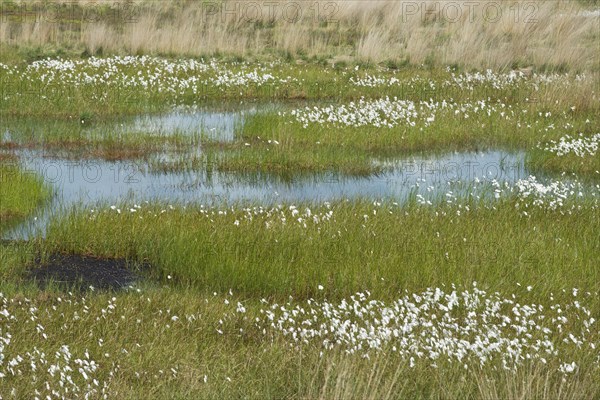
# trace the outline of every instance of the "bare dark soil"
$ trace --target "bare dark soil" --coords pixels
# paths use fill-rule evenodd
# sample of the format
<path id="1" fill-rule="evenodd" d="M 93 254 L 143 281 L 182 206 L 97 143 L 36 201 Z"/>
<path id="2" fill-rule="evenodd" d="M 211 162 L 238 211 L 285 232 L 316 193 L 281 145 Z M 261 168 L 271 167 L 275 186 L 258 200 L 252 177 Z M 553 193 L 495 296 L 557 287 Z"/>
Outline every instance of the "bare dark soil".
<path id="1" fill-rule="evenodd" d="M 38 258 L 35 261 L 35 265 L 28 273 L 28 278 L 42 287 L 46 287 L 51 283 L 58 286 L 74 290 L 80 290 L 85 291 L 90 290 L 90 286 L 100 290 L 119 290 L 129 287 L 142 279 L 141 275 L 135 271 L 132 263 L 124 259 L 99 258 L 79 255 L 51 254 L 45 262 Z"/>

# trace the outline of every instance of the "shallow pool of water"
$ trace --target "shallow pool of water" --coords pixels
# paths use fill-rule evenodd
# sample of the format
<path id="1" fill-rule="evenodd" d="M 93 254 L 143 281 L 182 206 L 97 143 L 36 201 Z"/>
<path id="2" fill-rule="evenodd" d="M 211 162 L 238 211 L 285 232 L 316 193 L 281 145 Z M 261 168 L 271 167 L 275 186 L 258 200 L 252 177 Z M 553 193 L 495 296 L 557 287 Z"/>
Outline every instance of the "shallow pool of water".
<path id="1" fill-rule="evenodd" d="M 82 121 L 76 117 L 66 120 L 53 120 L 40 123 L 40 120 L 20 119 L 7 119 L 0 122 L 0 144 L 12 142 L 39 142 L 41 138 L 50 138 L 55 135 L 60 136 L 68 132 L 71 137 L 100 138 L 109 133 L 112 135 L 129 133 L 158 136 L 171 136 L 177 134 L 193 136 L 202 136 L 221 141 L 230 141 L 234 139 L 235 128 L 243 125 L 245 117 L 259 112 L 277 110 L 292 106 L 293 104 L 285 105 L 281 103 L 244 103 L 230 104 L 226 103 L 218 107 L 212 106 L 193 108 L 182 108 L 162 113 L 141 115 L 133 117 L 121 117 L 108 121 Z"/>
<path id="2" fill-rule="evenodd" d="M 143 115 L 127 120 L 119 127 L 124 130 L 144 132 L 165 136 L 177 134 L 192 135 L 203 135 L 212 139 L 223 141 L 230 141 L 234 139 L 234 131 L 236 127 L 243 125 L 244 117 L 263 111 L 268 111 L 281 108 L 280 104 L 263 103 L 265 104 L 241 103 L 234 106 L 225 106 L 218 109 L 214 108 L 200 108 L 192 110 L 176 110 L 161 114 Z"/>
<path id="3" fill-rule="evenodd" d="M 401 203 L 418 194 L 429 200 L 445 196 L 450 191 L 457 196 L 466 195 L 473 189 L 473 185 L 494 180 L 512 183 L 529 175 L 524 162 L 524 153 L 510 153 L 499 151 L 453 153 L 440 156 L 413 157 L 394 161 L 376 162 L 390 168 L 389 172 L 378 176 L 360 177 L 351 177 L 333 173 L 285 179 L 275 176 L 252 176 L 229 173 L 189 172 L 157 173 L 149 172 L 144 164 L 128 161 L 113 162 L 97 160 L 84 161 L 44 158 L 40 152 L 29 151 L 20 153 L 21 163 L 24 170 L 39 175 L 55 192 L 51 202 L 32 219 L 6 234 L 8 238 L 27 238 L 33 235 L 44 235 L 45 227 L 52 216 L 75 207 L 82 207 L 87 209 L 115 204 L 140 204 L 145 201 L 158 201 L 170 204 L 187 204 L 192 203 L 216 206 L 237 203 L 251 203 L 264 205 L 281 203 L 316 202 L 363 198 L 368 199 L 393 199 Z"/>

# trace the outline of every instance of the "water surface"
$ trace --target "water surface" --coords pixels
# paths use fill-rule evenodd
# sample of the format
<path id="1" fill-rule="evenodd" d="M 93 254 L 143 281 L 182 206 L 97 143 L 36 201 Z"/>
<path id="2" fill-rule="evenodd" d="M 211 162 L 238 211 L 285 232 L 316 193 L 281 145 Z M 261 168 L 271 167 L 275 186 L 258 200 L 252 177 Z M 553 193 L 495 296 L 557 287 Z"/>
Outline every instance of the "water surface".
<path id="1" fill-rule="evenodd" d="M 170 204 L 200 204 L 211 206 L 246 203 L 272 205 L 283 203 L 311 202 L 316 203 L 346 199 L 393 199 L 401 203 L 419 194 L 426 199 L 434 199 L 446 196 L 450 192 L 455 196 L 465 196 L 473 191 L 473 187 L 494 181 L 512 183 L 529 176 L 524 160 L 524 153 L 510 153 L 499 151 L 452 153 L 439 156 L 425 156 L 385 162 L 373 161 L 389 168 L 389 172 L 377 176 L 353 177 L 335 173 L 318 174 L 287 179 L 272 175 L 255 175 L 198 171 L 164 173 L 150 171 L 145 164 L 130 161 L 74 160 L 46 158 L 38 151 L 21 152 L 21 163 L 24 170 L 38 175 L 54 190 L 54 196 L 45 208 L 39 211 L 35 218 L 18 227 L 7 235 L 12 238 L 25 238 L 34 234 L 43 236 L 49 219 L 53 216 L 76 207 L 90 209 L 112 205 L 131 205 L 154 201 Z"/>

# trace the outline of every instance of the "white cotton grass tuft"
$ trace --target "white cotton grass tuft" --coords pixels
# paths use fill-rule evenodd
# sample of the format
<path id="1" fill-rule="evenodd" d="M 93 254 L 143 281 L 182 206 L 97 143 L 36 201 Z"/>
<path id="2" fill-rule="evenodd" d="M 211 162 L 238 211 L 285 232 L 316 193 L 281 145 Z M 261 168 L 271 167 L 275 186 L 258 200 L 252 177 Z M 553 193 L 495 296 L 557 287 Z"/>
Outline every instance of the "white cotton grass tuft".
<path id="1" fill-rule="evenodd" d="M 600 133 L 597 133 L 589 137 L 579 134 L 579 136 L 574 138 L 569 135 L 566 135 L 560 138 L 558 142 L 551 140 L 544 150 L 554 153 L 560 157 L 572 154 L 582 158 L 596 156 L 600 145 Z"/>
<path id="2" fill-rule="evenodd" d="M 597 329 L 591 327 L 597 322 L 591 315 L 591 311 L 580 303 L 555 304 L 548 308 L 540 304 L 522 303 L 514 296 L 504 296 L 479 289 L 474 282 L 472 289 L 462 291 L 431 288 L 419 293 L 409 293 L 393 301 L 387 302 L 372 299 L 369 292 L 359 293 L 337 302 L 319 301 L 311 299 L 303 303 L 274 304 L 261 311 L 263 318 L 256 323 L 260 329 L 267 329 L 286 338 L 296 346 L 321 346 L 324 351 L 337 349 L 349 354 L 368 354 L 374 352 L 393 352 L 403 357 L 412 368 L 417 363 L 435 365 L 438 360 L 481 366 L 499 363 L 503 369 L 514 371 L 528 360 L 545 364 L 554 359 L 559 360 L 568 348 L 586 348 L 593 352 L 599 345 Z M 559 370 L 566 375 L 576 370 L 576 363 L 561 363 Z M 585 329 L 571 328 L 569 321 L 584 321 Z M 567 341 L 558 340 L 563 336 L 569 337 Z M 531 286 L 527 286 L 526 292 L 531 292 Z"/>

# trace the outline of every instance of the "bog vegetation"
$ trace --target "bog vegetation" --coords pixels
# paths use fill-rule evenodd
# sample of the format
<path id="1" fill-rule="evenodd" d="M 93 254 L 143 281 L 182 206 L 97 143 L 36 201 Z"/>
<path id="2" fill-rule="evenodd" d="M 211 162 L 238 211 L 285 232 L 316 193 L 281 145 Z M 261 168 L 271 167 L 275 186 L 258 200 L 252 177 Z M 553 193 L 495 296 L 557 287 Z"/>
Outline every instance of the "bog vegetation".
<path id="1" fill-rule="evenodd" d="M 466 3 L 390 1 L 364 2 L 293 2 L 295 14 L 277 15 L 293 3 L 258 4 L 258 16 L 243 2 L 77 2 L 43 4 L 0 2 L 0 316 L 0 399 L 43 398 L 550 398 L 592 399 L 600 397 L 599 262 L 600 203 L 598 10 L 594 1 L 484 2 L 473 7 Z M 416 163 L 416 157 L 442 157 L 448 154 L 487 154 L 494 151 L 521 161 L 518 167 L 528 173 L 508 179 L 506 174 L 457 175 Z M 188 201 L 155 199 L 151 188 L 116 179 L 124 162 L 138 165 L 140 176 L 172 177 L 162 190 L 187 194 Z M 95 286 L 86 260 L 127 266 L 140 280 L 108 290 Z M 407 159 L 419 168 L 409 171 L 412 181 L 384 199 L 367 195 L 366 184 L 394 186 L 398 181 L 384 181 Z M 213 127 L 200 123 L 183 128 L 175 122 L 232 109 L 245 112 L 240 120 Z M 75 173 L 81 165 L 92 188 L 97 172 L 116 178 L 98 201 L 93 192 L 79 193 Z M 81 260 L 79 283 L 60 273 L 45 281 L 36 280 L 53 260 Z M 307 188 L 309 195 L 281 202 L 274 185 Z M 199 202 L 219 177 L 230 177 L 215 203 Z M 243 188 L 271 195 L 264 203 L 234 196 Z M 358 187 L 356 193 L 335 196 L 339 183 L 351 181 Z M 164 125 L 140 124 L 141 117 L 163 117 Z M 501 162 L 491 166 L 495 172 L 510 167 Z M 310 191 L 311 182 L 319 182 L 322 191 Z M 46 161 L 36 171 L 31 161 Z"/>

